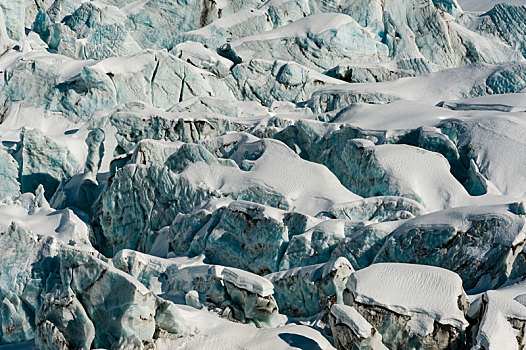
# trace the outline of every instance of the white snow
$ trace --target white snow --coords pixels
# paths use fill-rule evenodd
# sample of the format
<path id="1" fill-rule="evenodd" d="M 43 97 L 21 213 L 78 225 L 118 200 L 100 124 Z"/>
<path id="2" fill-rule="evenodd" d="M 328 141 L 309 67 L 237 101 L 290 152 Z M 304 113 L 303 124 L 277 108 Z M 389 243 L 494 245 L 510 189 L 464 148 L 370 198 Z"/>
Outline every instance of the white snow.
<path id="1" fill-rule="evenodd" d="M 200 310 L 185 306 L 177 306 L 183 318 L 190 324 L 196 327 L 200 332 L 192 336 L 172 340 L 165 338 L 159 339 L 156 343 L 158 350 L 165 350 L 177 349 L 186 350 L 203 349 L 226 350 L 237 349 L 266 350 L 310 349 L 331 350 L 335 348 L 317 330 L 303 325 L 291 324 L 276 328 L 260 329 L 253 326 L 229 322 L 208 311 Z"/>
<path id="2" fill-rule="evenodd" d="M 373 327 L 356 309 L 350 306 L 345 305 L 341 304 L 336 304 L 331 307 L 330 313 L 336 318 L 336 322 L 344 324 L 348 326 L 354 333 L 362 338 L 367 338 L 371 335 L 371 331 Z"/>
<path id="3" fill-rule="evenodd" d="M 446 325 L 451 325 L 457 328 L 464 329 L 469 325 L 458 305 L 458 299 L 463 295 L 462 281 L 457 274 L 442 268 L 420 265 L 393 263 L 374 264 L 351 274 L 347 283 L 347 287 L 352 293 L 358 303 L 380 306 L 399 314 L 411 316 L 410 327 L 420 334 L 429 334 L 433 329 L 433 321 Z"/>

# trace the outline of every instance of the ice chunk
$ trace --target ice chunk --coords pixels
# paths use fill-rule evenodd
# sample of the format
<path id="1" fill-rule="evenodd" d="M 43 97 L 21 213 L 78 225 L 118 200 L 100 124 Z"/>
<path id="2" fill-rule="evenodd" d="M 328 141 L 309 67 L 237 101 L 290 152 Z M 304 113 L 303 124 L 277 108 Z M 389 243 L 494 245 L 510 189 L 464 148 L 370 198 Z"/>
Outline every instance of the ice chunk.
<path id="1" fill-rule="evenodd" d="M 253 203 L 243 202 L 232 202 L 217 219 L 218 223 L 209 234 L 206 244 L 205 253 L 209 262 L 218 264 L 238 267 L 259 274 L 263 274 L 278 271 L 280 261 L 289 240 L 288 230 L 283 221 L 285 212 Z"/>
<path id="2" fill-rule="evenodd" d="M 375 259 L 379 251 L 381 251 L 390 234 L 405 222 L 399 219 L 399 221 L 375 223 L 370 224 L 356 231 L 339 241 L 333 250 L 331 255 L 333 259 L 339 257 L 346 257 L 355 269 L 360 269 L 369 266 Z"/>
<path id="3" fill-rule="evenodd" d="M 48 44 L 49 48 L 61 54 L 80 59 L 102 59 L 117 56 L 125 56 L 140 52 L 141 48 L 126 29 L 126 16 L 116 7 L 89 2 L 83 4 L 70 15 L 65 17 L 62 22 L 50 24 L 46 29 L 46 16 L 43 12 L 39 12 L 34 27 Z"/>
<path id="4" fill-rule="evenodd" d="M 18 181 L 18 165 L 14 158 L 7 152 L 0 148 L 0 198 L 5 197 L 15 197 L 20 194 L 20 185 Z"/>
<path id="5" fill-rule="evenodd" d="M 525 302 L 526 296 L 524 282 L 523 282 L 504 288 L 488 291 L 480 295 L 476 296 L 470 311 L 471 316 L 477 318 L 478 322 L 474 330 L 475 337 L 474 346 L 490 349 L 497 349 L 501 348 L 512 349 L 520 348 L 523 343 L 524 326 L 526 323 L 526 307 Z"/>
<path id="6" fill-rule="evenodd" d="M 294 62 L 286 61 L 267 61 L 259 59 L 253 59 L 248 62 L 244 62 L 233 67 L 231 71 L 231 76 L 234 80 L 231 85 L 235 86 L 234 92 L 239 100 L 254 100 L 258 101 L 265 106 L 271 106 L 273 101 L 288 101 L 296 103 L 308 101 L 314 92 L 324 86 L 333 86 L 341 82 Z"/>
<path id="7" fill-rule="evenodd" d="M 388 56 L 387 46 L 375 41 L 372 34 L 361 27 L 352 17 L 342 14 L 320 14 L 303 18 L 291 24 L 265 33 L 241 38 L 224 45 L 221 49 L 221 54 L 239 61 L 247 62 L 256 57 L 267 59 L 279 59 L 289 61 L 294 61 L 314 69 L 328 69 L 333 67 L 335 61 L 354 61 L 358 60 L 371 61 L 378 60 L 377 56 Z"/>
<path id="8" fill-rule="evenodd" d="M 187 292 L 185 296 L 185 304 L 193 307 L 197 309 L 202 309 L 203 307 L 199 299 L 199 295 L 197 291 L 194 290 Z"/>
<path id="9" fill-rule="evenodd" d="M 425 211 L 421 204 L 409 198 L 384 196 L 386 197 L 372 197 L 353 202 L 336 205 L 329 209 L 328 214 L 339 219 L 356 220 L 381 221 L 391 221 L 399 219 L 408 219 L 423 214 Z"/>
<path id="10" fill-rule="evenodd" d="M 344 299 L 346 304 L 352 306 L 375 328 L 383 335 L 383 342 L 387 347 L 430 346 L 439 348 L 456 347 L 462 347 L 465 342 L 466 336 L 465 332 L 468 325 L 465 315 L 467 311 L 467 299 L 462 287 L 462 281 L 459 276 L 452 272 L 441 268 L 420 265 L 400 264 L 374 264 L 367 268 L 354 272 L 347 281 L 347 288 L 344 292 Z"/>
<path id="11" fill-rule="evenodd" d="M 436 210 L 469 202 L 470 197 L 465 189 L 450 172 L 450 166 L 445 157 L 440 154 L 408 145 L 381 144 L 376 146 L 373 141 L 386 137 L 379 132 L 370 132 L 351 126 L 341 126 L 303 121 L 298 121 L 295 125 L 287 128 L 274 137 L 285 141 L 293 149 L 299 148 L 300 154 L 310 160 L 325 164 L 340 180 L 350 190 L 365 197 L 380 196 L 402 196 L 418 201 L 428 210 Z"/>
<path id="12" fill-rule="evenodd" d="M 369 349 L 374 350 L 387 349 L 382 342 L 382 335 L 361 315 L 352 307 L 340 304 L 336 304 L 330 309 L 329 320 L 335 343 L 337 349 Z"/>
<path id="13" fill-rule="evenodd" d="M 348 106 L 353 103 L 361 102 L 374 103 L 387 103 L 401 99 L 413 101 L 426 101 L 435 104 L 443 100 L 481 96 L 491 94 L 518 93 L 526 87 L 526 65 L 521 62 L 498 65 L 473 64 L 465 67 L 449 69 L 416 77 L 378 83 L 349 84 L 321 89 L 314 94 L 308 102 L 309 107 L 316 112 L 326 112 Z"/>
<path id="14" fill-rule="evenodd" d="M 298 267 L 328 262 L 331 258 L 331 254 L 340 241 L 357 230 L 364 226 L 364 222 L 350 222 L 342 220 L 326 220 L 317 224 L 303 232 L 298 232 L 293 235 L 282 258 L 279 266 L 280 270 L 285 270 Z M 295 227 L 292 221 L 289 227 Z"/>
<path id="15" fill-rule="evenodd" d="M 520 6 L 512 4 L 508 1 L 505 3 L 501 3 L 497 4 L 490 10 L 477 19 L 477 26 L 476 31 L 490 37 L 497 37 L 502 40 L 510 46 L 518 50 L 526 57 L 526 43 L 525 45 L 524 40 L 526 21 L 526 7 L 524 3 Z"/>
<path id="16" fill-rule="evenodd" d="M 25 36 L 25 0 L 2 0 L 0 3 L 0 9 L 2 10 L 5 21 L 5 23 L 9 37 L 14 40 L 21 41 Z"/>
<path id="17" fill-rule="evenodd" d="M 350 263 L 344 258 L 339 258 L 327 263 L 298 268 L 274 273 L 264 276 L 274 284 L 274 297 L 275 297 L 281 312 L 293 317 L 309 317 L 321 312 L 323 313 L 328 312 L 332 304 L 343 302 L 342 295 L 345 285 L 350 274 L 354 271 Z"/>
<path id="18" fill-rule="evenodd" d="M 375 259 L 376 262 L 391 261 L 426 264 L 440 266 L 456 272 L 462 277 L 465 289 L 474 291 L 482 291 L 502 285 L 510 275 L 513 262 L 526 242 L 525 218 L 517 213 L 517 208 L 511 205 L 490 206 L 466 207 L 441 211 L 416 218 L 407 221 L 392 233 Z"/>
<path id="19" fill-rule="evenodd" d="M 8 35 L 6 27 L 5 18 L 1 5 L 0 8 L 0 54 L 4 54 L 12 45 L 11 44 L 11 40 Z"/>
<path id="20" fill-rule="evenodd" d="M 21 192 L 34 192 L 39 184 L 43 184 L 49 199 L 52 195 L 61 181 L 65 181 L 69 179 L 80 170 L 80 166 L 78 162 L 68 149 L 57 143 L 52 139 L 44 135 L 36 129 L 24 129 L 21 134 L 21 140 L 19 144 L 19 148 L 15 157 L 19 160 Z"/>
<path id="21" fill-rule="evenodd" d="M 126 250 L 118 253 L 112 261 L 115 266 L 144 282 L 150 289 L 169 298 L 181 293 L 185 294 L 190 293 L 194 294 L 193 300 L 199 302 L 199 298 L 195 299 L 195 292 L 199 293 L 208 301 L 223 309 L 223 316 L 246 323 L 253 323 L 260 327 L 272 327 L 281 324 L 283 320 L 273 296 L 274 288 L 270 281 L 262 277 L 243 270 L 215 265 L 204 264 L 198 259 L 179 258 L 169 259 L 156 258 L 151 256 L 133 251 Z"/>
<path id="22" fill-rule="evenodd" d="M 177 315 L 178 311 L 152 293 L 137 280 L 108 264 L 91 247 L 67 245 L 58 240 L 45 230 L 46 223 L 42 222 L 36 231 L 42 230 L 43 235 L 36 235 L 13 223 L 9 228 L 2 228 L 3 233 L 0 238 L 6 250 L 0 265 L 0 284 L 10 286 L 10 291 L 0 292 L 4 301 L 1 307 L 10 314 L 11 321 L 7 325 L 16 325 L 12 330 L 2 332 L 2 343 L 22 342 L 35 335 L 37 346 L 44 349 L 71 348 L 111 347 L 114 343 L 133 334 L 141 340 L 151 341 L 157 326 L 158 330 L 156 337 L 172 334 L 179 335 L 187 331 L 186 323 Z"/>
<path id="23" fill-rule="evenodd" d="M 215 74 L 220 77 L 223 77 L 227 75 L 234 64 L 229 60 L 219 56 L 216 52 L 206 48 L 200 43 L 188 41 L 177 45 L 170 51 L 173 55 L 185 61 L 186 61 L 199 68 L 207 70 Z"/>

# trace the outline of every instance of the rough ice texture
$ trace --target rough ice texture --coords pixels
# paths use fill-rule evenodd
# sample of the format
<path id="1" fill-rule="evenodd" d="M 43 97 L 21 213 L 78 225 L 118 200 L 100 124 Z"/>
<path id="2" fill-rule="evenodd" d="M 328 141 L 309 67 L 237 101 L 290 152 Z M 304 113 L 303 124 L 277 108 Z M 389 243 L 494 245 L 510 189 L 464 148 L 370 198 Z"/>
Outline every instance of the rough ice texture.
<path id="1" fill-rule="evenodd" d="M 525 218 L 519 212 L 518 204 L 512 205 L 469 207 L 458 208 L 430 214 L 409 220 L 393 231 L 376 257 L 375 262 L 390 261 L 426 264 L 440 266 L 456 272 L 461 276 L 466 290 L 478 291 L 501 286 L 510 275 L 513 262 L 526 243 Z"/>
<path id="2" fill-rule="evenodd" d="M 524 309 L 526 168 L 524 140 L 526 102 L 525 3 L 512 0 L 494 7 L 497 1 L 445 0 L 203 0 L 172 1 L 160 0 L 0 0 L 0 278 L 0 344 L 47 349 L 132 348 L 184 349 L 209 348 L 333 348 L 325 336 L 332 333 L 337 348 L 461 348 L 512 349 L 524 346 Z M 467 330 L 464 314 L 468 308 L 461 286 L 471 294 Z M 379 262 L 425 264 L 429 266 L 395 265 L 379 269 Z M 354 280 L 355 286 L 342 294 L 346 279 Z"/>
<path id="3" fill-rule="evenodd" d="M 119 269 L 135 277 L 156 294 L 165 296 L 169 299 L 179 293 L 188 293 L 196 291 L 208 301 L 224 310 L 225 316 L 241 322 L 254 324 L 260 327 L 275 326 L 282 323 L 281 317 L 278 313 L 278 308 L 273 296 L 274 288 L 271 282 L 265 278 L 243 270 L 215 265 L 205 264 L 199 261 L 182 258 L 166 259 L 155 257 L 130 250 L 121 250 L 112 260 L 113 265 Z"/>
<path id="4" fill-rule="evenodd" d="M 3 304 L 11 313 L 10 322 L 16 322 L 11 326 L 3 322 L 2 343 L 21 342 L 35 336 L 37 348 L 46 349 L 57 349 L 101 347 L 110 347 L 116 342 L 133 334 L 140 340 L 152 340 L 156 329 L 174 334 L 181 334 L 187 331 L 186 325 L 169 302 L 162 300 L 150 292 L 139 282 L 130 276 L 110 266 L 90 248 L 76 248 L 62 243 L 51 235 L 37 236 L 15 223 L 7 228 L 2 228 L 2 246 L 10 248 L 1 263 L 1 285 L 11 287 L 7 290 L 2 289 L 2 294 L 9 299 Z M 167 317 L 171 320 L 168 324 L 162 321 Z M 116 288 L 120 291 L 114 294 Z"/>
<path id="5" fill-rule="evenodd" d="M 335 343 L 337 349 L 384 349 L 388 349 L 382 342 L 382 336 L 369 322 L 352 307 L 340 304 L 336 304 L 331 307 L 329 316 L 329 320 Z"/>
<path id="6" fill-rule="evenodd" d="M 301 317 L 306 317 L 314 315 L 320 312 L 327 312 L 333 303 L 342 302 L 342 295 L 345 284 L 349 276 L 353 270 L 349 262 L 344 258 L 339 258 L 324 264 L 314 265 L 278 272 L 264 276 L 274 284 L 274 296 L 282 313 L 292 316 Z"/>

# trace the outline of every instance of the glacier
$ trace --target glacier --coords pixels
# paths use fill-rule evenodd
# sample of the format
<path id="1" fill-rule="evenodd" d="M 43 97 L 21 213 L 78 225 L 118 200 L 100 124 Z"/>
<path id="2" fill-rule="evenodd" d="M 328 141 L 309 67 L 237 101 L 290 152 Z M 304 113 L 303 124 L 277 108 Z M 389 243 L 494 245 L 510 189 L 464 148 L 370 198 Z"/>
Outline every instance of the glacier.
<path id="1" fill-rule="evenodd" d="M 480 349 L 522 349 L 526 344 L 526 19 L 525 0 L 231 0 L 34 0 L 0 0 L 0 271 L 0 350 L 25 349 Z"/>

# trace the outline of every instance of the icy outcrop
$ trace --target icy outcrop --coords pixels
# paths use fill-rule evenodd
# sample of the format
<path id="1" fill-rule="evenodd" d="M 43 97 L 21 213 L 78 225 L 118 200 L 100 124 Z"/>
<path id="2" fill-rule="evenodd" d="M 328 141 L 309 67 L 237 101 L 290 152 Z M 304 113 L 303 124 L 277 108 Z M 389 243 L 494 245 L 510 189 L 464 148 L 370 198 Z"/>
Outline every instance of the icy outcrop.
<path id="1" fill-rule="evenodd" d="M 393 231 L 376 257 L 374 262 L 400 262 L 424 264 L 439 266 L 454 271 L 460 275 L 465 289 L 474 292 L 497 287 L 506 282 L 511 272 L 513 262 L 526 243 L 525 217 L 518 212 L 518 203 L 509 205 L 468 207 L 446 210 L 433 213 L 409 220 Z"/>
<path id="2" fill-rule="evenodd" d="M 524 281 L 514 285 L 496 290 L 492 290 L 476 296 L 470 309 L 469 316 L 476 319 L 477 324 L 474 328 L 474 347 L 478 348 L 493 349 L 505 348 L 508 349 L 519 349 L 524 346 L 526 318 L 525 291 Z"/>
<path id="3" fill-rule="evenodd" d="M 353 202 L 335 205 L 328 210 L 328 214 L 333 217 L 338 219 L 355 220 L 380 221 L 392 221 L 400 219 L 406 219 L 422 215 L 425 211 L 421 204 L 409 198 L 401 197 L 383 196 L 385 197 L 372 197 Z"/>
<path id="4" fill-rule="evenodd" d="M 126 17 L 119 9 L 113 6 L 101 5 L 90 2 L 83 4 L 61 22 L 51 23 L 48 14 L 42 11 L 39 12 L 33 25 L 34 30 L 39 33 L 42 39 L 48 44 L 49 48 L 60 54 L 79 59 L 102 59 L 117 56 L 124 56 L 137 53 L 142 50 L 126 29 Z"/>
<path id="5" fill-rule="evenodd" d="M 0 55 L 4 54 L 12 45 L 11 44 L 11 39 L 9 38 L 5 24 L 5 18 L 1 6 L 0 7 Z"/>
<path id="6" fill-rule="evenodd" d="M 7 152 L 0 148 L 0 198 L 7 197 L 15 197 L 20 194 L 20 185 L 18 181 L 18 165 L 14 158 Z"/>
<path id="7" fill-rule="evenodd" d="M 361 27 L 352 17 L 342 14 L 320 14 L 304 18 L 293 23 L 265 33 L 234 40 L 220 48 L 222 56 L 230 57 L 239 62 L 247 62 L 256 57 L 267 59 L 279 59 L 288 61 L 292 60 L 311 68 L 326 70 L 332 68 L 335 62 L 359 60 L 370 61 L 375 61 L 384 56 L 388 55 L 387 47 L 380 43 L 375 41 L 373 35 Z"/>
<path id="8" fill-rule="evenodd" d="M 47 54 L 49 60 L 39 60 L 35 69 L 31 60 L 20 59 L 11 64 L 3 84 L 8 87 L 1 94 L 7 103 L 24 99 L 27 103 L 53 111 L 62 112 L 73 120 L 86 120 L 98 111 L 111 109 L 122 103 L 139 100 L 159 108 L 168 109 L 179 102 L 198 95 L 211 96 L 232 100 L 234 99 L 232 92 L 224 82 L 211 73 L 200 69 L 164 51 L 147 51 L 132 56 L 111 58 L 95 62 L 85 61 L 71 61 L 63 56 Z M 69 70 L 62 71 L 55 66 L 58 60 L 69 66 Z"/>
<path id="9" fill-rule="evenodd" d="M 186 144 L 180 147 L 166 162 L 165 166 L 153 165 L 129 164 L 118 170 L 100 199 L 97 216 L 101 226 L 99 243 L 106 254 L 111 255 L 123 248 L 137 249 L 146 253 L 153 242 L 151 233 L 171 224 L 178 213 L 189 213 L 204 206 L 209 200 L 228 197 L 238 200 L 245 200 L 285 210 L 300 210 L 309 215 L 315 215 L 336 203 L 353 201 L 361 198 L 343 187 L 332 173 L 324 166 L 303 160 L 282 143 L 271 139 L 256 140 L 252 138 L 238 144 L 228 160 L 218 159 L 203 146 L 194 144 Z M 297 174 L 293 178 L 288 174 Z"/>
<path id="10" fill-rule="evenodd" d="M 388 349 L 382 342 L 382 335 L 359 313 L 352 307 L 340 304 L 334 304 L 330 310 L 329 317 L 329 321 L 336 348 L 340 350 L 349 349 L 368 349 L 375 350 Z"/>
<path id="11" fill-rule="evenodd" d="M 352 222 L 341 220 L 326 220 L 317 224 L 303 232 L 299 232 L 292 236 L 280 262 L 279 269 L 284 270 L 305 266 L 329 262 L 334 249 L 342 239 L 364 226 L 364 222 Z"/>
<path id="12" fill-rule="evenodd" d="M 105 134 L 103 129 L 95 128 L 89 132 L 85 141 L 88 149 L 86 160 L 84 167 L 84 171 L 74 176 L 68 180 L 63 179 L 50 200 L 51 205 L 55 208 L 59 208 L 74 207 L 89 213 L 93 204 L 98 197 L 102 190 L 103 184 L 100 184 L 97 178 L 104 155 L 104 146 Z"/>
<path id="13" fill-rule="evenodd" d="M 246 8 L 237 12 L 225 15 L 202 28 L 182 33 L 176 36 L 175 40 L 178 44 L 190 41 L 197 42 L 211 48 L 217 48 L 229 41 L 247 36 L 265 32 L 273 29 L 272 24 L 264 11 L 251 8 Z"/>
<path id="14" fill-rule="evenodd" d="M 465 317 L 468 306 L 467 298 L 462 288 L 462 281 L 459 276 L 452 272 L 441 268 L 420 265 L 398 264 L 374 264 L 367 268 L 355 272 L 350 275 L 344 294 L 345 304 L 353 307 L 383 336 L 382 341 L 389 348 L 430 347 L 439 349 L 454 348 L 464 348 L 466 339 L 466 329 L 469 324 Z"/>
<path id="15" fill-rule="evenodd" d="M 262 275 L 278 271 L 281 258 L 289 241 L 288 230 L 283 221 L 285 212 L 253 203 L 243 202 L 233 202 L 216 218 L 217 223 L 208 235 L 206 243 L 205 254 L 211 263 L 236 267 Z"/>
<path id="16" fill-rule="evenodd" d="M 301 155 L 310 160 L 324 164 L 333 171 L 347 188 L 363 197 L 382 196 L 400 196 L 407 197 L 421 203 L 427 210 L 435 210 L 457 205 L 468 199 L 469 195 L 464 188 L 453 176 L 450 172 L 450 165 L 442 155 L 419 148 L 407 145 L 397 145 L 391 144 L 375 145 L 372 140 L 377 141 L 378 137 L 348 125 L 340 127 L 319 123 L 300 121 L 274 136 L 284 141 L 293 149 L 299 149 Z"/>
<path id="17" fill-rule="evenodd" d="M 154 337 L 171 335 L 178 336 L 188 331 L 187 327 L 174 305 L 155 296 L 136 280 L 109 265 L 98 257 L 92 250 L 86 248 L 67 246 L 49 235 L 36 235 L 13 223 L 1 236 L 2 246 L 8 248 L 0 265 L 2 271 L 0 284 L 11 286 L 9 290 L 3 290 L 5 310 L 11 313 L 11 326 L 3 322 L 2 343 L 20 342 L 34 336 L 37 346 L 42 349 L 67 349 L 73 347 L 89 349 L 93 347 L 110 347 L 121 339 L 133 334 L 140 340 L 151 341 Z M 119 294 L 114 294 L 115 288 L 119 290 Z"/>
<path id="18" fill-rule="evenodd" d="M 211 265 L 196 261 L 185 261 L 185 258 L 166 259 L 158 258 L 132 251 L 125 250 L 120 252 L 112 259 L 113 265 L 139 279 L 151 290 L 157 293 L 161 293 L 168 298 L 179 294 L 198 293 L 200 297 L 197 301 L 205 300 L 222 309 L 222 316 L 230 319 L 253 324 L 259 327 L 274 327 L 282 323 L 282 317 L 278 312 L 278 307 L 273 297 L 274 287 L 266 278 L 238 269 L 216 265 Z"/>
<path id="19" fill-rule="evenodd" d="M 377 83 L 347 84 L 321 89 L 313 94 L 307 104 L 314 112 L 321 113 L 336 110 L 358 102 L 373 103 L 388 103 L 399 100 L 418 101 L 425 101 L 435 104 L 443 100 L 454 99 L 460 99 L 495 94 L 517 93 L 526 88 L 526 65 L 522 62 L 497 65 L 473 64 L 465 67 L 448 69 L 415 77 Z"/>
<path id="20" fill-rule="evenodd" d="M 340 258 L 327 263 L 309 266 L 274 273 L 264 276 L 274 284 L 274 295 L 281 312 L 292 317 L 309 317 L 321 312 L 327 312 L 333 303 L 343 303 L 342 294 L 349 276 L 354 270 L 348 261 L 344 258 Z"/>
<path id="21" fill-rule="evenodd" d="M 228 2 L 192 0 L 188 1 L 183 4 L 161 1 L 163 0 L 148 0 L 140 8 L 134 9 L 130 7 L 128 10 L 129 25 L 127 26 L 131 28 L 134 39 L 144 47 L 164 48 L 171 49 L 177 43 L 176 38 L 179 33 L 195 30 L 204 26 L 219 18 L 232 14 L 247 8 L 255 7 L 261 2 L 258 0 L 234 1 Z"/>
<path id="22" fill-rule="evenodd" d="M 36 129 L 25 129 L 21 132 L 20 141 L 15 157 L 18 161 L 19 165 L 20 183 L 22 192 L 34 192 L 39 184 L 43 184 L 48 198 L 52 196 L 61 181 L 66 181 L 79 172 L 81 166 L 68 149 L 57 143 L 52 139 L 46 136 Z"/>
<path id="23" fill-rule="evenodd" d="M 355 269 L 359 269 L 364 268 L 372 264 L 384 245 L 390 234 L 404 223 L 403 219 L 398 221 L 375 223 L 370 224 L 360 229 L 356 230 L 351 234 L 337 242 L 337 244 L 333 249 L 331 255 L 332 259 L 343 257 L 347 258 Z"/>
<path id="24" fill-rule="evenodd" d="M 526 44 L 523 42 L 526 34 L 526 6 L 515 6 L 504 3 L 499 3 L 483 15 L 477 21 L 476 31 L 487 36 L 495 36 L 513 48 L 520 52 L 526 57 Z"/>
<path id="25" fill-rule="evenodd" d="M 104 141 L 105 137 L 104 130 L 98 128 L 90 131 L 86 140 L 86 143 L 88 147 L 88 154 L 84 170 L 85 174 L 93 178 L 95 177 L 99 170 L 101 165 L 102 159 L 104 155 Z"/>
<path id="26" fill-rule="evenodd" d="M 515 149 L 518 155 L 526 150 L 520 141 L 526 129 L 526 125 L 523 120 L 512 115 L 503 115 L 498 117 L 491 116 L 478 118 L 474 120 L 464 119 L 448 119 L 441 122 L 438 126 L 443 133 L 449 136 L 458 149 L 463 167 L 474 169 L 475 176 L 479 178 L 479 182 L 484 188 L 493 187 L 494 191 L 505 195 L 516 196 L 526 192 L 526 188 L 522 180 L 526 165 L 522 162 L 513 161 L 514 156 L 506 150 Z"/>
<path id="27" fill-rule="evenodd" d="M 355 63 L 349 64 L 341 64 L 328 70 L 325 74 L 332 77 L 351 83 L 367 83 L 387 81 L 429 73 L 435 70 L 435 67 L 422 58 L 414 58 L 410 59 L 398 60 L 385 63 L 373 64 L 359 64 Z"/>
<path id="28" fill-rule="evenodd" d="M 0 9 L 3 14 L 8 35 L 11 39 L 19 41 L 25 37 L 25 29 L 24 25 L 25 21 L 25 0 L 2 0 L 0 3 Z"/>
<path id="29" fill-rule="evenodd" d="M 98 236 L 98 246 L 104 254 L 111 256 L 121 249 L 131 248 L 143 251 L 149 251 L 154 239 L 151 233 L 170 224 L 179 212 L 188 212 L 202 205 L 212 195 L 208 192 L 200 191 L 189 183 L 188 179 L 175 174 L 165 167 L 160 166 L 128 165 L 117 171 L 107 190 L 103 192 L 100 201 L 98 215 L 100 219 L 101 227 Z"/>
<path id="30" fill-rule="evenodd" d="M 180 118 L 175 114 L 149 108 L 142 104 L 131 102 L 117 108 L 112 114 L 109 120 L 112 125 L 118 130 L 115 135 L 120 153 L 127 153 L 133 150 L 134 146 L 140 141 L 146 139 L 169 141 L 196 142 L 206 138 L 218 136 L 218 131 L 208 120 L 200 119 Z"/>
<path id="31" fill-rule="evenodd" d="M 173 55 L 183 60 L 188 62 L 197 67 L 208 71 L 220 77 L 224 77 L 227 75 L 234 64 L 229 60 L 221 56 L 217 53 L 207 48 L 201 43 L 187 41 L 175 46 L 171 51 Z"/>
<path id="32" fill-rule="evenodd" d="M 243 100 L 253 100 L 258 101 L 265 106 L 271 106 L 274 101 L 289 101 L 295 103 L 306 102 L 316 90 L 326 86 L 333 86 L 342 82 L 294 62 L 280 61 L 267 61 L 259 59 L 253 59 L 248 62 L 244 62 L 235 66 L 230 73 L 233 80 L 230 84 L 238 99 Z"/>

